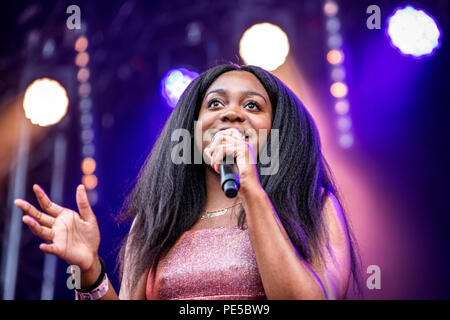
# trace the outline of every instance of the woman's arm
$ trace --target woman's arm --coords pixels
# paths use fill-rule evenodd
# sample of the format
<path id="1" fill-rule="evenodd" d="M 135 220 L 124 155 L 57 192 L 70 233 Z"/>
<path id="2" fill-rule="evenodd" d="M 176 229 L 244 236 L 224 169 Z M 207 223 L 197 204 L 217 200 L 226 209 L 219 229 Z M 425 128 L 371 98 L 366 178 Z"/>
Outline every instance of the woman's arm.
<path id="1" fill-rule="evenodd" d="M 117 295 L 116 291 L 109 280 L 107 293 L 101 298 L 99 300 L 146 300 L 146 290 L 147 276 L 148 272 L 144 272 L 137 284 L 136 288 L 133 292 L 129 292 L 129 289 L 127 281 L 129 278 L 129 268 L 127 267 L 127 263 L 125 263 L 123 278 L 120 289 L 119 295 Z M 81 288 L 85 288 L 90 286 L 96 281 L 99 276 L 101 272 L 101 266 L 99 261 L 96 268 L 89 272 L 81 275 Z"/>
<path id="2" fill-rule="evenodd" d="M 269 198 L 260 184 L 252 144 L 246 141 L 240 132 L 233 128 L 217 132 L 212 143 L 206 148 L 204 153 L 209 159 L 213 169 L 220 175 L 220 164 L 226 154 L 233 155 L 236 159 L 240 181 L 240 189 L 239 194 L 245 210 L 250 237 L 255 254 L 260 274 L 266 295 L 270 299 L 328 299 L 342 298 L 346 288 L 349 272 L 350 253 L 346 231 L 339 206 L 332 201 L 327 201 L 324 210 L 324 224 L 330 235 L 329 247 L 332 255 L 326 255 L 322 264 L 317 255 L 313 254 L 313 262 L 311 266 L 300 256 L 288 236 L 273 207 Z M 327 253 L 327 246 L 324 242 L 322 252 Z"/>
<path id="3" fill-rule="evenodd" d="M 129 288 L 128 284 L 129 278 L 131 274 L 130 270 L 129 257 L 129 243 L 127 240 L 127 244 L 125 250 L 125 257 L 124 268 L 120 290 L 119 294 L 118 296 L 112 285 L 110 281 L 108 284 L 108 290 L 106 294 L 100 300 L 146 300 L 146 290 L 147 272 L 144 273 L 139 280 L 135 289 L 134 292 L 129 292 Z M 101 272 L 101 266 L 99 260 L 97 259 L 98 262 L 94 268 L 88 272 L 81 275 L 81 287 L 83 288 L 88 287 L 94 283 L 99 276 Z M 135 220 L 134 220 L 130 229 L 130 234 L 135 224 Z"/>
<path id="4" fill-rule="evenodd" d="M 345 293 L 349 272 L 349 256 L 348 241 L 346 236 L 345 227 L 341 222 L 340 212 L 332 201 L 326 200 L 324 221 L 330 233 L 330 247 L 336 260 L 334 260 L 327 254 L 324 263 L 310 265 L 298 255 L 297 251 L 290 240 L 273 207 L 266 193 L 259 184 L 243 183 L 240 192 L 246 214 L 249 232 L 263 285 L 268 299 L 335 299 L 342 298 Z"/>
<path id="5" fill-rule="evenodd" d="M 349 282 L 351 271 L 350 244 L 347 228 L 341 207 L 338 201 L 333 194 L 328 193 L 323 210 L 324 215 L 323 219 L 329 238 L 329 250 L 324 242 L 322 245 L 323 259 L 315 258 L 311 266 L 321 278 L 326 290 L 329 299 L 344 299 L 346 294 Z"/>
<path id="6" fill-rule="evenodd" d="M 101 272 L 101 265 L 99 260 L 97 257 L 97 262 L 93 267 L 93 268 L 85 272 L 81 272 L 81 287 L 82 289 L 87 288 L 93 284 L 94 284 L 98 277 L 100 276 Z M 112 285 L 110 281 L 108 279 L 108 290 L 104 296 L 97 300 L 118 300 L 119 298 Z M 81 300 L 83 300 L 82 297 Z"/>

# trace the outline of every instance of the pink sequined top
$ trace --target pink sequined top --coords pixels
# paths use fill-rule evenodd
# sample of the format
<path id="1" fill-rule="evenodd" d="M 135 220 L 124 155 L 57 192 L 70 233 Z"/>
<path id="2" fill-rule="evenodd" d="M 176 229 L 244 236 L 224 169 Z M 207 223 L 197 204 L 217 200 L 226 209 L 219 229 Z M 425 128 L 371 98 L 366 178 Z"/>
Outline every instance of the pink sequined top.
<path id="1" fill-rule="evenodd" d="M 184 233 L 164 258 L 160 260 L 157 268 L 155 285 L 153 296 L 151 296 L 151 280 L 150 272 L 147 281 L 146 295 L 147 299 L 177 300 L 231 300 L 235 299 L 252 300 L 266 299 L 264 290 L 257 266 L 256 260 L 247 229 L 243 230 L 236 226 L 230 227 L 219 227 L 189 230 Z"/>

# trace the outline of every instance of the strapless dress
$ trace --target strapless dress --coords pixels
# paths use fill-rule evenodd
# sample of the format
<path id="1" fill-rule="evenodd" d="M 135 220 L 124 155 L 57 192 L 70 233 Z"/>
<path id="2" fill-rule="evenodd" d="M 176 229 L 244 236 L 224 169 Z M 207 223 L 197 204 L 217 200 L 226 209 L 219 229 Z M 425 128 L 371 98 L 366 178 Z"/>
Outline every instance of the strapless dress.
<path id="1" fill-rule="evenodd" d="M 146 295 L 147 299 L 174 300 L 257 300 L 266 299 L 265 293 L 259 273 L 253 248 L 249 236 L 248 229 L 243 230 L 236 226 L 188 230 L 181 236 L 165 257 L 161 259 L 157 267 L 155 286 L 152 296 L 151 291 L 151 279 L 150 273 L 147 280 Z"/>

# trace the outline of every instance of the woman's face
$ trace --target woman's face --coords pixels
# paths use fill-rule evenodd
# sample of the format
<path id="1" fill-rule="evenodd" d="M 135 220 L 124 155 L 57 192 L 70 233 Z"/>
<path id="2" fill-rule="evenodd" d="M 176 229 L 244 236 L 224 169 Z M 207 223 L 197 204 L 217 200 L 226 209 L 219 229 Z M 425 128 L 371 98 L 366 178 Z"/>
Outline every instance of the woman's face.
<path id="1" fill-rule="evenodd" d="M 197 123 L 195 135 L 195 140 L 197 148 L 203 152 L 211 141 L 213 135 L 220 130 L 230 128 L 236 128 L 242 133 L 246 135 L 246 140 L 251 143 L 255 153 L 260 151 L 266 142 L 271 129 L 272 111 L 272 106 L 267 93 L 260 81 L 252 73 L 245 71 L 231 71 L 223 74 L 216 79 L 206 91 L 205 95 L 202 102 Z M 266 129 L 267 135 L 259 134 L 261 129 Z"/>

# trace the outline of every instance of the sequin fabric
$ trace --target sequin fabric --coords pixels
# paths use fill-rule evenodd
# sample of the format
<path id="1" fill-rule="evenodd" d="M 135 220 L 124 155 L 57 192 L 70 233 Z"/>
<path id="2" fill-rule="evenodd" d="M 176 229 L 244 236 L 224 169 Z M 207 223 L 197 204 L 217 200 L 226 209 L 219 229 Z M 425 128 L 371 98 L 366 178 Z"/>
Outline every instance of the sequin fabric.
<path id="1" fill-rule="evenodd" d="M 235 226 L 190 230 L 186 231 L 163 259 L 158 264 L 154 291 L 151 297 L 151 277 L 148 275 L 146 295 L 148 299 L 175 300 L 232 300 L 236 299 L 251 300 L 266 299 L 261 279 L 258 270 L 256 260 L 247 229 L 243 230 Z"/>

